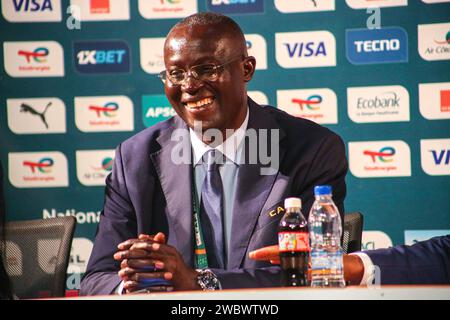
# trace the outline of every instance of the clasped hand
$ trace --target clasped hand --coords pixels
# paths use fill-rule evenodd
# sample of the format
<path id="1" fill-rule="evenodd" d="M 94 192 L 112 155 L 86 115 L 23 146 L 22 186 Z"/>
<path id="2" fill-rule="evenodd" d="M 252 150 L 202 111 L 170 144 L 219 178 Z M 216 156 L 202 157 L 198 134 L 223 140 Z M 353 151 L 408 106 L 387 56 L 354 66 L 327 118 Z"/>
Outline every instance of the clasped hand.
<path id="1" fill-rule="evenodd" d="M 167 244 L 165 235 L 161 232 L 153 236 L 142 234 L 136 239 L 129 239 L 119 244 L 118 247 L 119 251 L 114 254 L 114 259 L 120 262 L 120 271 L 117 273 L 124 283 L 124 291 L 128 293 L 147 287 L 149 280 L 156 279 L 164 279 L 172 282 L 174 290 L 199 290 L 200 288 L 196 281 L 197 272 L 185 264 L 183 258 L 175 248 Z"/>

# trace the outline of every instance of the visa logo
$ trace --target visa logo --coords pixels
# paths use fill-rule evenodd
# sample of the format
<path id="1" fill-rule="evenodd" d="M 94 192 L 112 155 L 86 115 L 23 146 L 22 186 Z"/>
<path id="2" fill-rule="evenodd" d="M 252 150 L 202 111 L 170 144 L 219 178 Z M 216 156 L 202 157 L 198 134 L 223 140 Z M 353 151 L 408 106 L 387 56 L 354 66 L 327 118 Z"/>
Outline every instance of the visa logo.
<path id="1" fill-rule="evenodd" d="M 79 65 L 96 64 L 111 64 L 122 63 L 126 52 L 125 50 L 97 50 L 89 51 L 80 51 L 77 55 Z"/>
<path id="2" fill-rule="evenodd" d="M 432 153 L 433 159 L 436 165 L 440 165 L 445 163 L 445 165 L 449 165 L 450 161 L 450 150 L 443 149 L 445 150 L 438 150 L 440 151 L 434 150 L 428 150 Z"/>
<path id="3" fill-rule="evenodd" d="M 297 57 L 302 57 L 321 56 L 319 55 L 325 56 L 327 55 L 325 43 L 323 42 L 316 43 L 314 42 L 305 42 L 307 43 L 300 42 L 302 43 L 297 43 L 293 44 L 289 43 L 284 43 L 288 52 L 288 54 L 290 58 Z"/>
<path id="4" fill-rule="evenodd" d="M 29 12 L 43 11 L 47 10 L 52 11 L 53 9 L 51 0 L 13 0 L 13 2 L 14 8 L 16 12 L 20 11 Z"/>

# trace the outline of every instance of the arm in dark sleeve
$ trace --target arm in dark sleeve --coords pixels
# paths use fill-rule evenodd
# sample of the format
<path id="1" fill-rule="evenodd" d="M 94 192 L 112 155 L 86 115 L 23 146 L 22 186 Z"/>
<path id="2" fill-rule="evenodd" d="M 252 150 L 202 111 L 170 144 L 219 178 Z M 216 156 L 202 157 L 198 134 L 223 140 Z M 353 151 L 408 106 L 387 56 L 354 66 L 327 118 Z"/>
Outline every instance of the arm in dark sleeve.
<path id="1" fill-rule="evenodd" d="M 137 229 L 136 219 L 133 207 L 128 195 L 123 166 L 121 152 L 121 146 L 119 146 L 116 151 L 112 173 L 106 178 L 105 199 L 104 208 L 101 214 L 94 245 L 89 261 L 86 272 L 81 282 L 80 295 L 95 295 L 102 294 L 104 295 L 113 293 L 121 281 L 117 273 L 120 268 L 119 264 L 112 258 L 117 249 L 117 245 L 124 240 L 136 237 Z"/>
<path id="2" fill-rule="evenodd" d="M 403 245 L 385 249 L 370 250 L 365 252 L 371 259 L 374 265 L 380 267 L 382 284 L 450 284 L 450 235 L 439 237 L 435 237 L 429 240 L 419 242 L 411 246 Z"/>

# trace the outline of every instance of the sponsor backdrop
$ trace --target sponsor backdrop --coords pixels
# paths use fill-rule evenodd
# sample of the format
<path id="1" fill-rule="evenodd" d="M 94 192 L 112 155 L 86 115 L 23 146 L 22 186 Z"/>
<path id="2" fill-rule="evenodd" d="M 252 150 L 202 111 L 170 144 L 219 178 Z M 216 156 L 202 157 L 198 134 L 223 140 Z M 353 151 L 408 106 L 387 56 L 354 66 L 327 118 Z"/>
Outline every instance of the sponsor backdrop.
<path id="1" fill-rule="evenodd" d="M 260 103 L 273 105 L 295 116 L 307 118 L 330 128 L 345 140 L 349 162 L 347 212 L 361 211 L 365 217 L 364 249 L 370 249 L 414 242 L 450 232 L 450 43 L 450 0 L 277 0 L 273 1 L 245 0 L 1 0 L 0 37 L 0 71 L 0 157 L 4 166 L 7 207 L 7 220 L 39 219 L 74 214 L 78 222 L 72 250 L 67 289 L 78 290 L 80 276 L 85 270 L 103 203 L 105 178 L 111 170 L 115 147 L 130 136 L 173 115 L 157 73 L 164 69 L 162 50 L 165 35 L 178 19 L 199 11 L 217 11 L 231 16 L 243 27 L 249 52 L 257 58 L 257 72 L 249 86 L 250 96 Z M 376 4 L 380 9 L 367 8 Z"/>

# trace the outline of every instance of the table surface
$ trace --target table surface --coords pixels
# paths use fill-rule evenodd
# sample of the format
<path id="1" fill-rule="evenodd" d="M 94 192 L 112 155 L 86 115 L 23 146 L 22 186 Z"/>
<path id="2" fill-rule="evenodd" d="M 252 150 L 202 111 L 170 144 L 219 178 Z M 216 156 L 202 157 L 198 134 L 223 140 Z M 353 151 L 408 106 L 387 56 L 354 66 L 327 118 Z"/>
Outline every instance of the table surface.
<path id="1" fill-rule="evenodd" d="M 251 289 L 225 290 L 209 292 L 195 291 L 190 291 L 163 293 L 155 293 L 123 295 L 98 296 L 78 297 L 73 299 L 82 299 L 95 300 L 99 299 L 118 300 L 195 300 L 199 301 L 204 300 L 450 300 L 450 285 L 433 286 L 425 285 L 402 285 L 400 286 L 388 286 L 358 287 L 354 286 L 340 289 L 336 288 L 327 289 L 307 288 L 285 288 Z"/>

